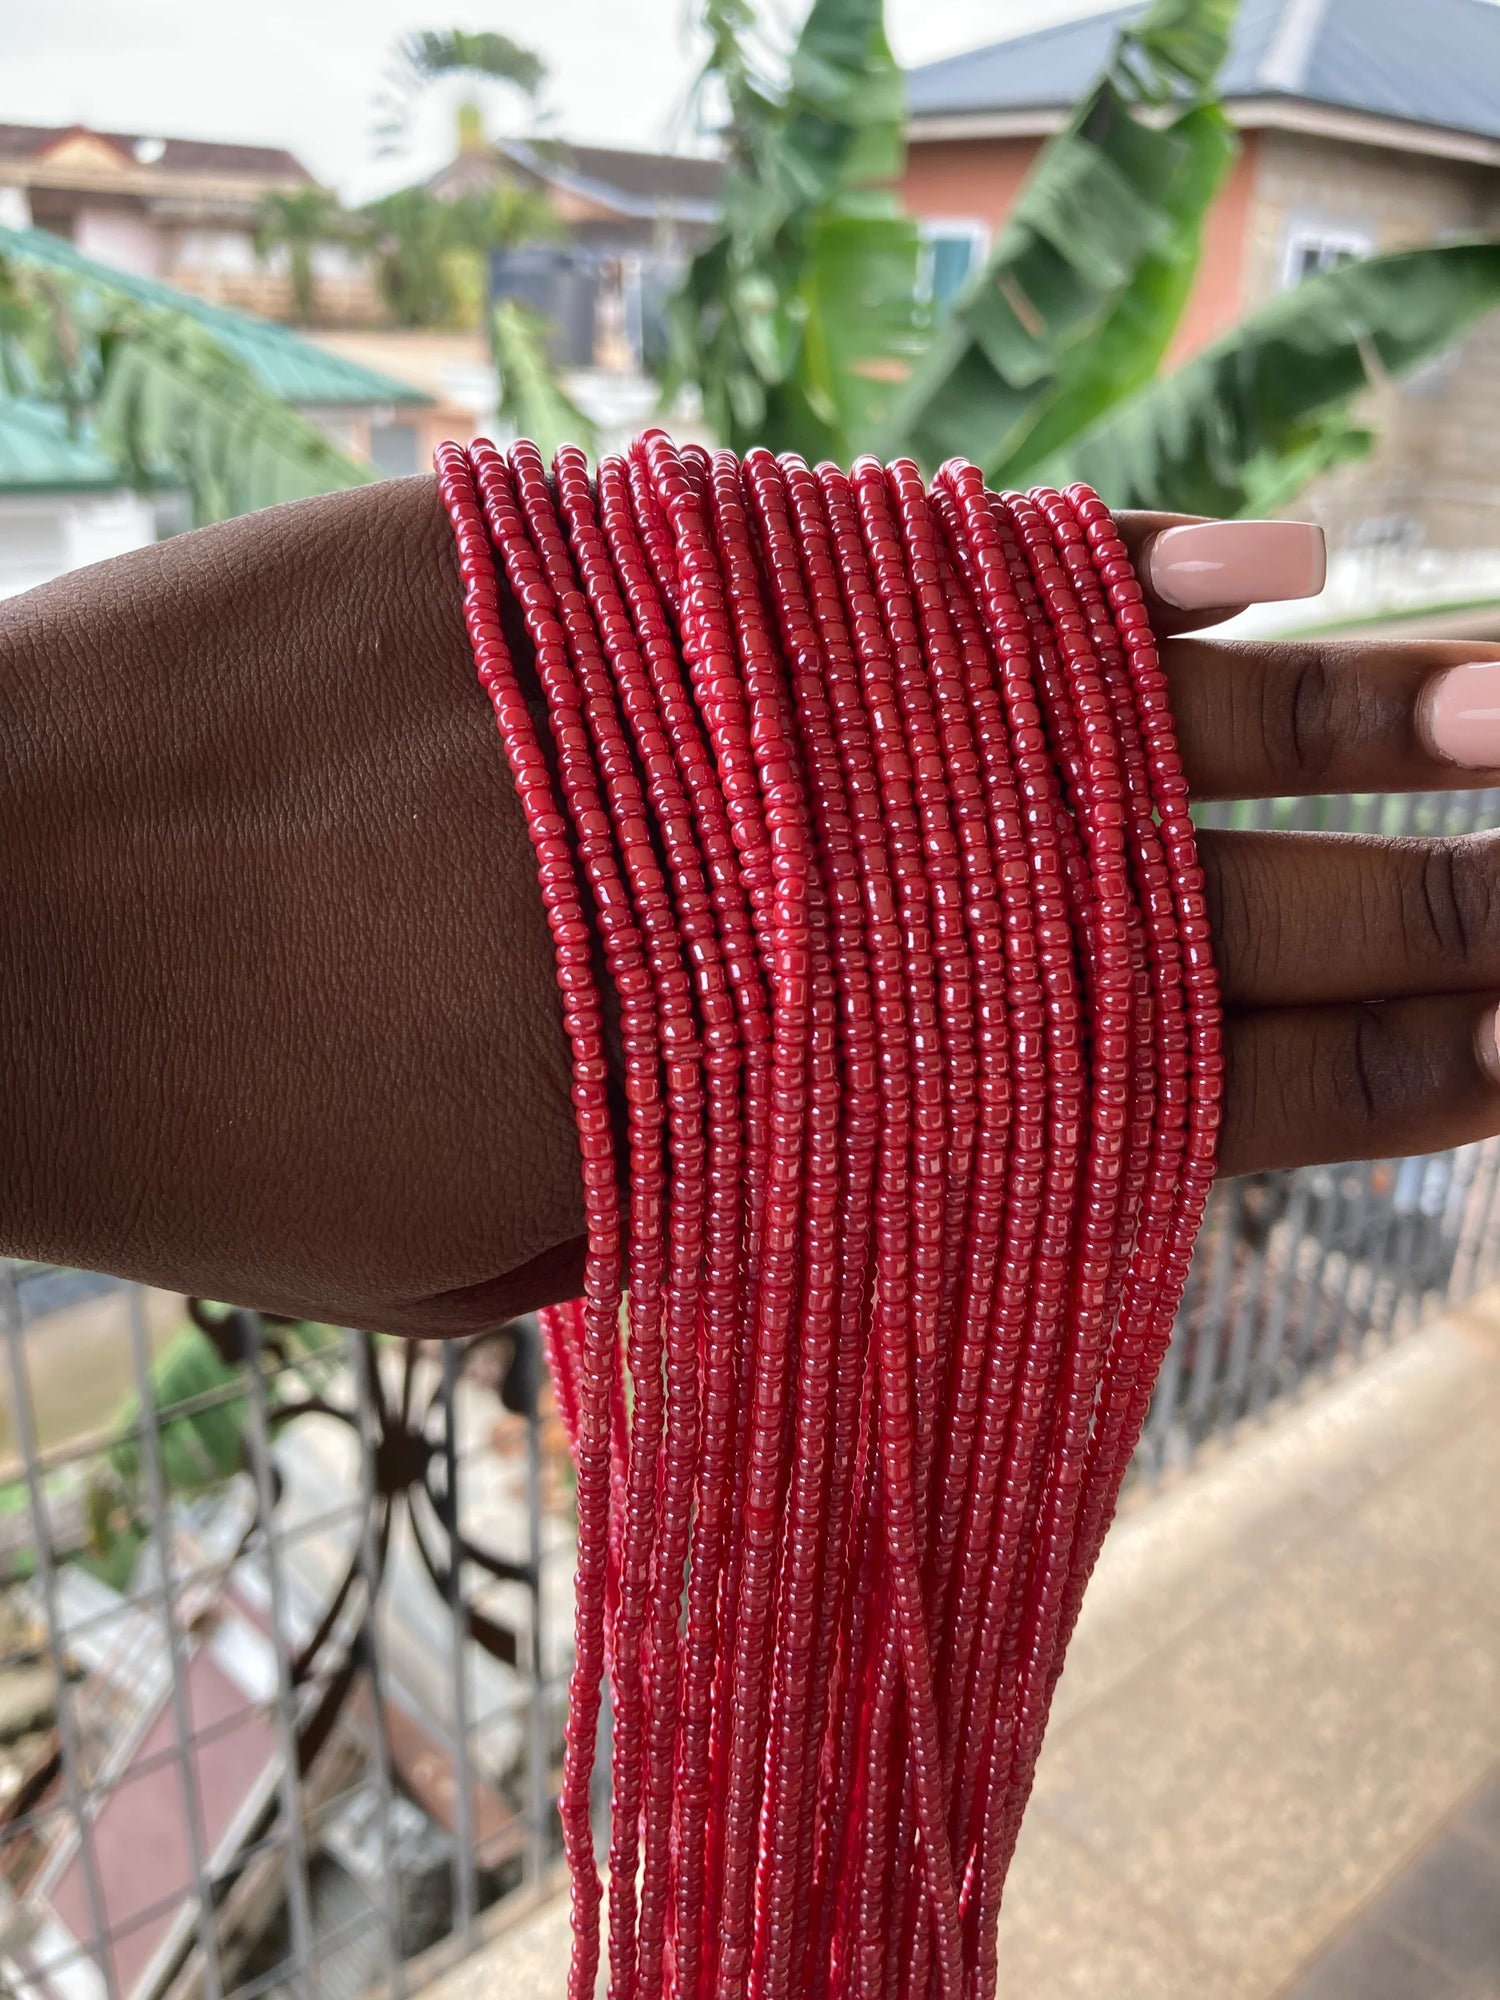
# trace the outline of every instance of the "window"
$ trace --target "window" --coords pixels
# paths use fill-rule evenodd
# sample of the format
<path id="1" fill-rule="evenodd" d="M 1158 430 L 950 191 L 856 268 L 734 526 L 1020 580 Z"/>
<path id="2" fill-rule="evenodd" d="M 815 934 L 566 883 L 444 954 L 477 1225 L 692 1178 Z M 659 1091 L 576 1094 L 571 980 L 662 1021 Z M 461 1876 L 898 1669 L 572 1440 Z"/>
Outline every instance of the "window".
<path id="1" fill-rule="evenodd" d="M 1306 223 L 1293 226 L 1288 236 L 1283 275 L 1284 287 L 1291 288 L 1308 278 L 1368 256 L 1373 249 L 1373 239 L 1368 232 L 1345 226 L 1333 227 Z"/>
<path id="2" fill-rule="evenodd" d="M 982 222 L 968 220 L 928 220 L 921 224 L 923 255 L 921 278 L 924 292 L 939 316 L 947 310 L 972 271 L 981 261 L 987 246 L 988 230 Z"/>

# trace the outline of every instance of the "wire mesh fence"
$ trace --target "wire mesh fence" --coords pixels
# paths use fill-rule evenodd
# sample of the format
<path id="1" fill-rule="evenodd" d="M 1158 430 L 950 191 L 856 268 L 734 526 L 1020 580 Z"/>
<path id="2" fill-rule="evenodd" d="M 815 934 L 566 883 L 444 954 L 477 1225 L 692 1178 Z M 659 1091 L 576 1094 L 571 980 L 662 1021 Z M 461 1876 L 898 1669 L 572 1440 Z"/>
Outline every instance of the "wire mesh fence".
<path id="1" fill-rule="evenodd" d="M 430 1347 L 269 1320 L 40 1267 L 0 1268 L 6 1465 L 0 1471 L 0 1982 L 36 2000 L 226 2000 L 226 1996 L 396 1993 L 475 1939 L 488 1913 L 548 1886 L 557 1848 L 553 1814 L 571 1639 L 571 1488 L 546 1399 L 536 1329 L 527 1321 L 480 1340 Z"/>
<path id="2" fill-rule="evenodd" d="M 23 2000 L 339 2000 L 411 1990 L 556 1883 L 560 1846 L 554 1813 L 572 1632 L 572 1483 L 533 1324 L 524 1321 L 468 1343 L 405 1343 L 175 1299 L 90 1274 L 0 1260 L 0 1984 Z M 1215 1194 L 1135 1469 L 1147 1481 L 1500 1275 L 1500 1141 L 1416 1159 L 1265 1174 L 1223 1184 Z M 1221 809 L 1220 822 L 1452 834 L 1491 820 L 1500 793 Z"/>

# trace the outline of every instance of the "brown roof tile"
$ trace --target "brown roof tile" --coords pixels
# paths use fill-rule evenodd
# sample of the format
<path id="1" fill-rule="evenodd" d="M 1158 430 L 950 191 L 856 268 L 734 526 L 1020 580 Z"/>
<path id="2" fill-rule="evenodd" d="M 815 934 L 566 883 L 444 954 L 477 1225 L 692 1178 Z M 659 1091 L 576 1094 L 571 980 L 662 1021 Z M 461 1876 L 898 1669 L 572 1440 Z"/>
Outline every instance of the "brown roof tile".
<path id="1" fill-rule="evenodd" d="M 127 158 L 139 164 L 158 165 L 165 171 L 241 174 L 280 181 L 291 180 L 310 181 L 312 177 L 294 154 L 284 148 L 138 134 L 98 131 L 82 126 L 41 126 L 0 123 L 0 159 L 34 159 L 45 155 L 52 145 L 74 133 L 89 132 L 117 147 Z M 164 147 L 158 158 L 142 161 L 136 148 L 159 143 Z"/>

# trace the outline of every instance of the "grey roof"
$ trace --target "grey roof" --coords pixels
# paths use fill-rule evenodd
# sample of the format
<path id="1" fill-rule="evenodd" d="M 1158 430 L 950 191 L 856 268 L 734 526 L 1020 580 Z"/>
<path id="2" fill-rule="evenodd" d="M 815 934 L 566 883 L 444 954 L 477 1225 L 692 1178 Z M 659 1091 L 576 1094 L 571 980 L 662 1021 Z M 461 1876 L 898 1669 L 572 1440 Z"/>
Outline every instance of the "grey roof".
<path id="1" fill-rule="evenodd" d="M 1220 86 L 1228 99 L 1283 97 L 1500 140 L 1500 5 L 1494 0 L 1244 0 Z M 1075 102 L 1103 67 L 1119 27 L 1142 10 L 1124 6 L 995 43 L 908 71 L 909 106 L 914 118 L 1051 109 Z"/>
<path id="2" fill-rule="evenodd" d="M 560 142 L 538 144 L 514 140 L 460 155 L 430 180 L 428 186 L 439 193 L 467 193 L 491 185 L 505 159 L 545 186 L 570 192 L 617 216 L 650 220 L 669 214 L 680 222 L 709 223 L 716 221 L 722 209 L 723 162 L 719 158 L 586 146 Z"/>

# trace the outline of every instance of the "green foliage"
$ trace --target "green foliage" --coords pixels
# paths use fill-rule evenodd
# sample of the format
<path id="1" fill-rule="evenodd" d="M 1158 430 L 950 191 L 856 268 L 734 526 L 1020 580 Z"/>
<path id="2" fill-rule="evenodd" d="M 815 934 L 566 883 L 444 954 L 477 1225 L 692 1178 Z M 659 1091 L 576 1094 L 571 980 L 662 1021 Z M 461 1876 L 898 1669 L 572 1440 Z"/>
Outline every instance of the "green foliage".
<path id="1" fill-rule="evenodd" d="M 123 1593 L 128 1589 L 140 1551 L 149 1532 L 124 1501 L 116 1478 L 95 1476 L 85 1490 L 84 1501 L 88 1546 L 81 1560 L 84 1568 L 112 1589 Z"/>
<path id="2" fill-rule="evenodd" d="M 0 395 L 32 397 L 63 405 L 74 428 L 90 423 L 101 448 L 119 463 L 121 482 L 142 490 L 185 489 L 196 525 L 274 503 L 367 482 L 375 475 L 340 452 L 298 411 L 261 386 L 249 369 L 191 316 L 147 307 L 95 277 L 85 285 L 28 264 L 24 257 L 0 256 Z"/>
<path id="3" fill-rule="evenodd" d="M 493 306 L 491 336 L 500 389 L 499 415 L 519 435 L 531 439 L 548 460 L 562 442 L 571 442 L 593 450 L 596 440 L 592 423 L 569 398 L 556 377 L 547 355 L 545 323 L 515 300 L 501 299 Z"/>
<path id="4" fill-rule="evenodd" d="M 510 82 L 528 96 L 535 97 L 545 79 L 546 67 L 539 55 L 497 31 L 448 31 L 422 31 L 403 39 L 400 52 L 418 78 L 428 82 L 444 74 L 463 73 Z"/>
<path id="5" fill-rule="evenodd" d="M 59 403 L 68 414 L 70 429 L 75 429 L 83 406 L 90 400 L 97 378 L 97 358 L 91 342 L 71 310 L 64 284 L 53 275 L 0 252 L 0 395 Z"/>
<path id="6" fill-rule="evenodd" d="M 1370 448 L 1370 435 L 1348 412 L 1364 389 L 1442 352 L 1482 313 L 1500 304 L 1500 246 L 1475 240 L 1369 260 L 1299 285 L 1172 376 L 1160 373 L 1199 268 L 1206 219 L 1236 154 L 1236 140 L 1214 92 L 1238 13 L 1237 0 L 1156 0 L 1122 30 L 1104 74 L 1039 156 L 993 249 L 939 325 L 921 308 L 913 232 L 884 188 L 901 164 L 901 93 L 875 0 L 816 0 L 781 82 L 768 75 L 750 0 L 703 0 L 711 80 L 729 113 L 724 227 L 692 264 L 673 309 L 676 378 L 700 383 L 710 424 L 724 441 L 847 458 L 859 448 L 910 454 L 930 470 L 953 453 L 976 459 L 995 485 L 1084 476 L 1112 502 L 1224 514 L 1278 509 L 1315 475 Z"/>
<path id="7" fill-rule="evenodd" d="M 257 253 L 263 260 L 279 249 L 286 250 L 294 320 L 301 325 L 311 324 L 316 312 L 316 284 L 312 253 L 318 246 L 348 243 L 355 226 L 331 191 L 314 185 L 288 191 L 269 191 L 262 199 L 256 216 L 255 237 Z"/>
<path id="8" fill-rule="evenodd" d="M 403 326 L 475 326 L 482 315 L 489 253 L 556 234 L 559 227 L 544 193 L 502 176 L 491 189 L 450 200 L 438 198 L 419 185 L 402 189 L 368 205 L 362 213 L 364 240 L 373 254 L 382 298 L 396 323 Z"/>
<path id="9" fill-rule="evenodd" d="M 1086 479 L 1118 506 L 1165 505 L 1185 511 L 1224 515 L 1264 513 L 1282 507 L 1311 477 L 1370 450 L 1374 434 L 1351 421 L 1346 406 L 1363 390 L 1440 354 L 1477 318 L 1500 305 L 1500 243 L 1475 239 L 1353 262 L 1305 281 L 1248 317 L 1234 332 L 1070 442 L 1048 475 Z"/>
<path id="10" fill-rule="evenodd" d="M 220 1483 L 239 1469 L 247 1405 L 241 1370 L 225 1364 L 200 1330 L 190 1324 L 182 1328 L 151 1362 L 150 1379 L 160 1438 L 164 1484 L 171 1493 L 193 1493 Z M 110 1449 L 109 1463 L 120 1480 L 139 1493 L 142 1485 L 141 1446 L 133 1434 L 141 1422 L 141 1404 L 133 1396 L 121 1410 L 117 1426 L 126 1434 Z M 179 1415 L 185 1404 L 194 1407 Z"/>
<path id="11" fill-rule="evenodd" d="M 470 324 L 489 294 L 489 259 L 494 252 L 561 233 L 546 193 L 522 183 L 507 171 L 502 154 L 490 153 L 493 183 L 486 191 L 440 200 L 420 188 L 407 188 L 367 209 L 383 295 L 401 325 Z M 419 93 L 442 77 L 459 75 L 508 83 L 534 101 L 545 79 L 545 64 L 531 51 L 501 33 L 449 30 L 412 35 L 400 44 L 393 86 L 383 101 L 381 135 L 387 151 L 405 144 Z M 593 428 L 571 402 L 553 370 L 547 351 L 545 326 L 516 302 L 503 300 L 490 306 L 489 342 L 500 385 L 500 415 L 548 452 L 565 439 L 592 444 Z M 460 153 L 482 155 L 486 150 L 480 109 L 472 104 L 459 107 Z"/>
<path id="12" fill-rule="evenodd" d="M 843 457 L 869 436 L 920 346 L 927 313 L 919 295 L 919 235 L 887 186 L 902 162 L 904 101 L 901 78 L 885 37 L 880 0 L 815 0 L 780 83 L 768 79 L 751 46 L 754 15 L 746 0 L 707 0 L 710 57 L 705 74 L 719 83 L 731 116 L 722 227 L 693 259 L 671 307 L 673 361 L 668 388 L 687 380 L 699 384 L 708 420 L 721 438 L 741 449 L 753 442 Z"/>
<path id="13" fill-rule="evenodd" d="M 183 486 L 189 494 L 195 525 L 273 504 L 370 482 L 376 474 L 338 451 L 308 419 L 260 386 L 251 372 L 190 317 L 129 306 L 96 331 L 100 363 L 95 412 L 99 443 L 119 461 L 127 481 L 141 488 Z"/>
<path id="14" fill-rule="evenodd" d="M 1041 152 L 987 261 L 969 282 L 894 411 L 883 443 L 932 466 L 956 452 L 977 460 L 991 478 L 1014 485 L 1060 445 L 1153 376 L 1171 340 L 1198 266 L 1204 219 L 1235 154 L 1235 134 L 1211 95 L 1234 22 L 1237 0 L 1159 0 L 1141 20 L 1123 31 L 1106 72 L 1064 128 Z"/>

